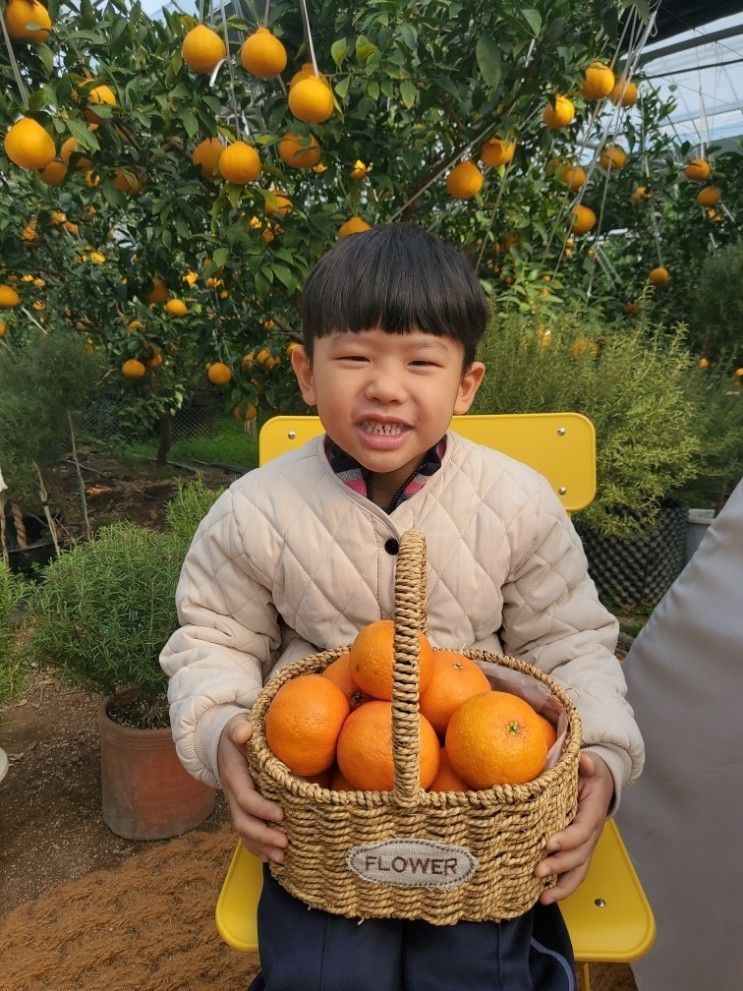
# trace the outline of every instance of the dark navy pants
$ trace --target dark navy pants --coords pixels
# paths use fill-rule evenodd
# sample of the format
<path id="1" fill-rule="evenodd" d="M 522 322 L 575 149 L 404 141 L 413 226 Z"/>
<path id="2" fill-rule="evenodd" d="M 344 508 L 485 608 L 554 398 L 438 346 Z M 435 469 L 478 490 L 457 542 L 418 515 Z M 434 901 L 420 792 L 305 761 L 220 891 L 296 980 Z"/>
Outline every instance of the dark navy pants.
<path id="1" fill-rule="evenodd" d="M 520 918 L 499 923 L 462 922 L 451 926 L 436 926 L 422 921 L 374 919 L 361 922 L 310 908 L 286 892 L 264 867 L 264 885 L 258 909 L 258 931 L 262 971 L 247 991 L 575 991 L 573 955 L 568 933 L 557 905 L 537 906 Z"/>

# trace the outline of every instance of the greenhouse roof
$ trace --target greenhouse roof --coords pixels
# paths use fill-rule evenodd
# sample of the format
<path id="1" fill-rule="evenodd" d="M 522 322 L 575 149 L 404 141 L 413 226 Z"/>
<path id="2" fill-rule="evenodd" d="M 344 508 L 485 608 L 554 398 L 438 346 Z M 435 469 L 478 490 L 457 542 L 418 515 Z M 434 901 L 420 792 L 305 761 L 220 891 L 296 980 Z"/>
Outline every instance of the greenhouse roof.
<path id="1" fill-rule="evenodd" d="M 664 97 L 672 97 L 677 104 L 667 126 L 680 141 L 689 140 L 695 143 L 707 144 L 743 136 L 743 0 L 722 3 L 708 2 L 685 3 L 680 0 L 665 0 L 657 10 L 655 28 L 639 56 L 638 63 L 647 77 Z M 710 12 L 723 11 L 728 15 L 709 21 Z M 672 34 L 667 33 L 672 25 L 677 26 Z M 665 20 L 661 16 L 666 9 Z"/>
<path id="2" fill-rule="evenodd" d="M 700 27 L 718 19 L 743 12 L 743 2 L 739 0 L 662 0 L 657 11 L 655 41 L 659 41 L 689 30 Z"/>

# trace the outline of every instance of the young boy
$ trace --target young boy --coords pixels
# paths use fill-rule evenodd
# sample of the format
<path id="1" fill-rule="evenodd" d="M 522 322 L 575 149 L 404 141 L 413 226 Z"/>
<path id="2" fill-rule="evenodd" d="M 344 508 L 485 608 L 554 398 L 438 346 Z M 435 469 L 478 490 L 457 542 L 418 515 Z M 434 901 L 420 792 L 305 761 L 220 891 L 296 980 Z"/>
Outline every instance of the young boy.
<path id="1" fill-rule="evenodd" d="M 264 860 L 281 862 L 287 839 L 281 828 L 282 809 L 257 794 L 243 752 L 251 733 L 247 714 L 264 681 L 280 667 L 308 654 L 350 643 L 363 625 L 394 614 L 394 567 L 401 534 L 416 527 L 427 535 L 427 634 L 436 647 L 471 647 L 522 656 L 569 686 L 582 714 L 585 744 L 580 764 L 579 808 L 574 822 L 552 839 L 537 873 L 560 875 L 534 909 L 514 921 L 443 926 L 404 920 L 353 920 L 310 909 L 284 891 L 266 870 L 258 921 L 262 971 L 253 986 L 271 991 L 401 991 L 574 989 L 572 951 L 556 902 L 578 887 L 608 812 L 616 808 L 622 786 L 641 773 L 643 744 L 625 695 L 625 681 L 614 654 L 618 625 L 597 599 L 578 537 L 547 481 L 528 467 L 448 431 L 452 415 L 468 412 L 486 369 L 474 356 L 489 315 L 484 294 L 468 261 L 437 238 L 409 224 L 389 224 L 341 241 L 320 260 L 307 280 L 301 303 L 304 347 L 292 351 L 292 363 L 304 400 L 316 409 L 327 434 L 241 478 L 222 495 L 200 525 L 184 564 L 177 595 L 181 625 L 160 656 L 170 680 L 171 721 L 181 760 L 191 773 L 210 784 L 222 784 L 237 831 L 247 847 Z"/>

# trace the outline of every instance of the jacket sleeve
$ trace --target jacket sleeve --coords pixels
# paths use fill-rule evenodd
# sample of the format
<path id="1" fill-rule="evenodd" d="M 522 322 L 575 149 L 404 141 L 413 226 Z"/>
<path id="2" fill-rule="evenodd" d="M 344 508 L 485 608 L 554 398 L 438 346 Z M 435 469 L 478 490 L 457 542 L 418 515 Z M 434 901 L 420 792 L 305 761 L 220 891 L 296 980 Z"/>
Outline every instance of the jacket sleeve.
<path id="1" fill-rule="evenodd" d="M 511 569 L 503 591 L 504 604 L 502 638 L 506 652 L 526 659 L 567 686 L 582 718 L 584 747 L 593 750 L 607 763 L 614 780 L 614 797 L 610 812 L 616 811 L 623 786 L 638 778 L 644 763 L 644 743 L 626 697 L 627 687 L 621 666 L 614 654 L 618 633 L 618 622 L 599 601 L 580 540 L 562 505 L 546 482 L 537 495 L 524 504 L 510 525 Z"/>
<path id="2" fill-rule="evenodd" d="M 281 642 L 281 632 L 268 578 L 259 574 L 244 545 L 245 521 L 239 527 L 234 505 L 235 496 L 228 490 L 219 498 L 199 526 L 183 564 L 175 598 L 181 626 L 173 633 L 160 655 L 160 664 L 169 678 L 168 694 L 173 735 L 181 762 L 192 775 L 213 786 L 219 785 L 216 760 L 218 740 L 226 723 L 234 714 L 247 711 L 257 696 Z M 250 520 L 251 540 L 260 539 L 260 513 Z"/>

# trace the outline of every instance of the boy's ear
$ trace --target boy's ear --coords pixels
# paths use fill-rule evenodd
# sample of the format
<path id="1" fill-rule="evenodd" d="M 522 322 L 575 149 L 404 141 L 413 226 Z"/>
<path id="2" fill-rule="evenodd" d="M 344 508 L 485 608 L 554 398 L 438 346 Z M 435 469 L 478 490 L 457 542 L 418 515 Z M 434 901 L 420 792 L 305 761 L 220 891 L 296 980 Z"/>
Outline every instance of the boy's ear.
<path id="1" fill-rule="evenodd" d="M 300 346 L 292 349 L 291 354 L 291 363 L 303 398 L 307 405 L 312 406 L 316 406 L 316 398 L 314 386 L 314 381 L 311 362 L 306 353 L 304 347 Z"/>
<path id="2" fill-rule="evenodd" d="M 454 415 L 462 415 L 468 412 L 470 408 L 485 374 L 485 365 L 481 362 L 473 362 L 462 376 L 454 406 Z"/>

